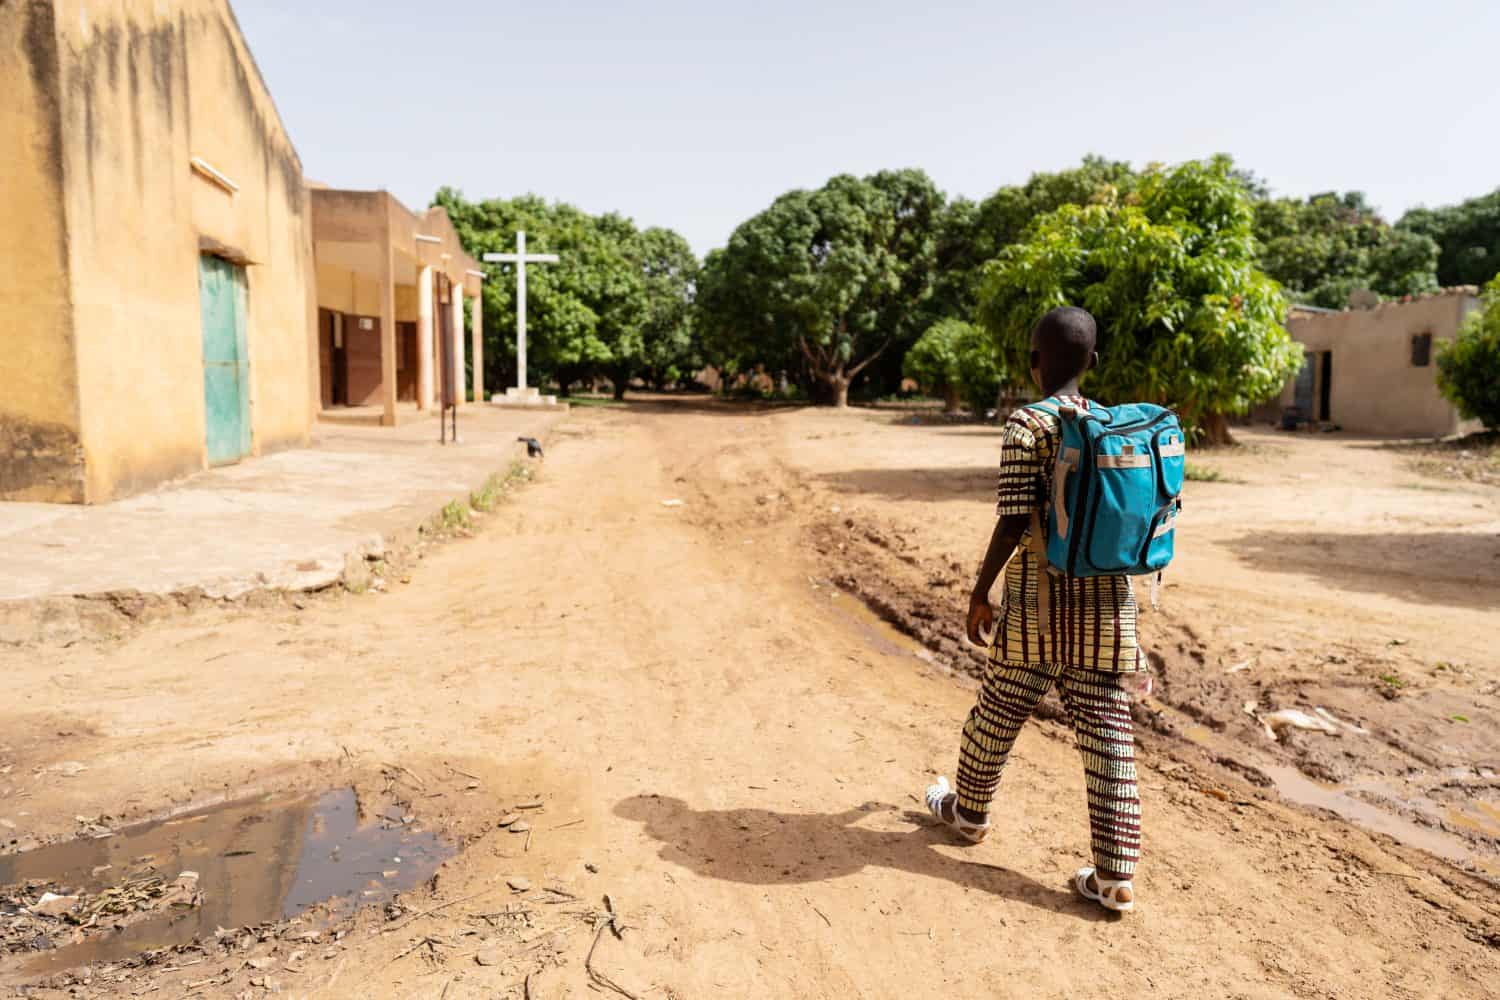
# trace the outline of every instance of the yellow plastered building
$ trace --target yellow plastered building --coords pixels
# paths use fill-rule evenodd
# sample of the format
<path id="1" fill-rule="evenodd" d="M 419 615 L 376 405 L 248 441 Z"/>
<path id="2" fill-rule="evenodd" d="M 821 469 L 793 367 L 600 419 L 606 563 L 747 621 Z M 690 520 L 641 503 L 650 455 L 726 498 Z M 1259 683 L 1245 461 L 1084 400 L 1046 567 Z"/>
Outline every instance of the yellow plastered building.
<path id="1" fill-rule="evenodd" d="M 0 5 L 0 228 L 6 247 L 0 265 L 0 499 L 90 503 L 110 500 L 187 473 L 307 442 L 319 402 L 311 213 L 300 162 L 226 0 L 13 0 Z"/>

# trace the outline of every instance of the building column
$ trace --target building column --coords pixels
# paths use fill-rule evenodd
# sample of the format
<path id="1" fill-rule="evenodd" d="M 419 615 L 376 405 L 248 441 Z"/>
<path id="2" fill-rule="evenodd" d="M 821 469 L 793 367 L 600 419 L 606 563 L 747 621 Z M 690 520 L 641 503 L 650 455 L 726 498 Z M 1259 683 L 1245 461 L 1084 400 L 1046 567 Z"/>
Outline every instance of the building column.
<path id="1" fill-rule="evenodd" d="M 486 401 L 484 393 L 482 330 L 482 289 L 480 294 L 475 296 L 471 303 L 472 374 L 474 402 L 481 403 Z"/>
<path id="2" fill-rule="evenodd" d="M 394 294 L 394 250 L 389 240 L 385 238 L 381 261 L 380 290 L 380 328 L 383 411 L 381 421 L 383 426 L 396 426 L 397 376 L 397 357 Z"/>
<path id="3" fill-rule="evenodd" d="M 416 362 L 417 368 L 417 404 L 419 409 L 428 410 L 432 407 L 434 396 L 434 374 L 432 365 L 434 320 L 433 295 L 433 269 L 429 266 L 421 266 L 417 279 L 418 307 Z"/>
<path id="4" fill-rule="evenodd" d="M 452 331 L 452 362 L 454 370 L 453 382 L 456 394 L 455 405 L 463 404 L 465 391 L 464 362 L 465 353 L 464 341 L 463 286 L 462 281 L 453 283 L 451 287 Z"/>

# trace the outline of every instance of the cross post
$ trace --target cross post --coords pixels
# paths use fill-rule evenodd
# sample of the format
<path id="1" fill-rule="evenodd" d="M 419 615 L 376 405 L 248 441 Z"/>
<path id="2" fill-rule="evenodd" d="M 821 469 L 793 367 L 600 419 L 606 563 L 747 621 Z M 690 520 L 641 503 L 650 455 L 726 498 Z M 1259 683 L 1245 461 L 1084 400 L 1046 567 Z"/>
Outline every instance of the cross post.
<path id="1" fill-rule="evenodd" d="M 526 232 L 518 230 L 516 236 L 516 253 L 487 253 L 483 255 L 484 262 L 513 263 L 516 269 L 517 303 L 517 388 L 523 390 L 527 387 L 526 323 L 526 264 L 531 263 L 552 263 L 560 261 L 558 254 L 527 254 L 526 249 Z"/>

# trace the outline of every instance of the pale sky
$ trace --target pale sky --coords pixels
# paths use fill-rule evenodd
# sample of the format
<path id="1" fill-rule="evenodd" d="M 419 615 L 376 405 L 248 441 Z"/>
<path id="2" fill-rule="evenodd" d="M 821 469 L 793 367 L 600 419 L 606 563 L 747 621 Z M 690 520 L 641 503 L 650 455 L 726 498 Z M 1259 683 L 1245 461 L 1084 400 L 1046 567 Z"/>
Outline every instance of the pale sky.
<path id="1" fill-rule="evenodd" d="M 531 193 L 681 231 L 700 253 L 724 243 L 735 226 L 790 187 L 815 187 L 834 174 L 918 165 L 948 194 L 980 197 L 1038 171 L 1067 167 L 1090 151 L 1139 164 L 1229 152 L 1283 195 L 1362 189 L 1392 221 L 1409 206 L 1444 204 L 1500 187 L 1500 88 L 1494 78 L 1500 7 L 1494 0 L 1132 0 L 993 0 L 974 4 L 767 0 L 757 3 L 517 0 L 233 0 L 235 10 L 310 177 L 336 187 L 388 189 L 415 209 L 446 183 L 475 198 Z"/>

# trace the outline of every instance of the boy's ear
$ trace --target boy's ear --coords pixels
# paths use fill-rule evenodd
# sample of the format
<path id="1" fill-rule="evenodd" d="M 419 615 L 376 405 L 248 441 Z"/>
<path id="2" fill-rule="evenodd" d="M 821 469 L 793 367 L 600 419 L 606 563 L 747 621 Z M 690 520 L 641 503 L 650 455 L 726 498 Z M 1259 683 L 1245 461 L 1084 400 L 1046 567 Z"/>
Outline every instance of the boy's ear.
<path id="1" fill-rule="evenodd" d="M 1096 350 L 1090 354 L 1090 356 L 1085 371 L 1091 370 L 1097 367 L 1099 360 L 1099 356 Z"/>

